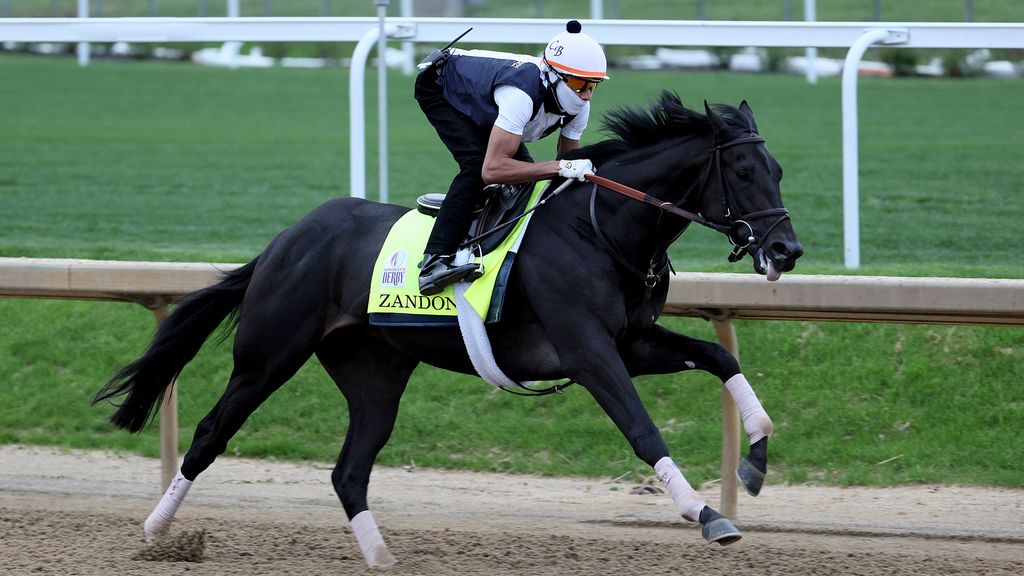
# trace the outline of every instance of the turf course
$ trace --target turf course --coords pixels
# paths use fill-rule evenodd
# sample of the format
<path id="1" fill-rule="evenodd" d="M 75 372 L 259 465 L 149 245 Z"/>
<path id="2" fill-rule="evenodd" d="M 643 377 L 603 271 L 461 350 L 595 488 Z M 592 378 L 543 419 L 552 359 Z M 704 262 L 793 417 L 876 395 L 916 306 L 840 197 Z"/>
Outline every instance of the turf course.
<path id="1" fill-rule="evenodd" d="M 239 262 L 253 257 L 280 230 L 329 197 L 347 194 L 347 72 L 336 70 L 212 70 L 186 64 L 97 62 L 83 71 L 70 60 L 0 55 L 0 256 L 20 256 Z M 1024 332 L 1012 329 L 741 321 L 738 325 L 744 368 L 777 424 L 772 455 L 777 479 L 855 484 L 931 481 L 1024 486 L 1024 464 L 1011 446 L 1024 430 Z M 860 80 L 862 262 L 864 274 L 1023 277 L 1019 201 L 1024 188 L 1019 152 L 1024 141 L 1020 81 L 925 79 Z M 649 472 L 582 388 L 555 397 L 524 399 L 494 391 L 480 380 L 421 368 L 410 385 L 394 436 L 381 457 L 382 463 L 614 477 Z M 152 330 L 151 314 L 136 305 L 0 299 L 0 441 L 112 448 L 154 455 L 159 451 L 155 427 L 136 437 L 114 430 L 104 421 L 110 407 L 88 407 L 88 399 L 115 369 L 139 354 Z M 703 100 L 751 103 L 769 147 L 787 170 L 782 191 L 808 253 L 797 268 L 800 273 L 848 273 L 842 267 L 841 162 L 839 80 L 825 79 L 815 87 L 789 76 L 617 71 L 595 98 L 596 117 L 615 106 L 643 104 L 663 89 L 675 90 L 693 107 Z M 279 458 L 333 460 L 342 441 L 346 419 L 344 403 L 318 365 L 310 364 L 255 414 L 228 448 L 231 453 Z M 637 386 L 678 459 L 697 483 L 718 477 L 719 385 L 705 374 L 640 379 Z M 445 189 L 454 166 L 411 99 L 411 80 L 398 74 L 389 77 L 391 201 L 409 206 L 418 193 Z M 182 449 L 196 423 L 215 402 L 230 371 L 230 347 L 209 345 L 181 376 Z M 676 269 L 750 272 L 749 262 L 729 266 L 723 239 L 694 229 L 672 248 Z M 703 321 L 668 318 L 665 323 L 695 336 L 714 338 Z M 370 151 L 375 150 L 374 94 L 368 93 Z M 537 159 L 551 157 L 551 142 L 533 147 Z M 377 189 L 371 151 L 369 195 Z M 596 121 L 586 140 L 600 138 Z"/>

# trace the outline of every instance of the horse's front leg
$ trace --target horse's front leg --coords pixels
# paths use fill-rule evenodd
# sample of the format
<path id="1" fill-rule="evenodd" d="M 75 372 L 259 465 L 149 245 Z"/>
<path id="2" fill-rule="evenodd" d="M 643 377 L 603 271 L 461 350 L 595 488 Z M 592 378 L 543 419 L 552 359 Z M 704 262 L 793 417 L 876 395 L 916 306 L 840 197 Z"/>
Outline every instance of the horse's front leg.
<path id="1" fill-rule="evenodd" d="M 725 545 L 739 540 L 742 535 L 732 522 L 708 506 L 702 498 L 692 487 L 669 455 L 668 448 L 637 393 L 626 367 L 611 341 L 586 345 L 582 342 L 575 342 L 573 335 L 565 334 L 565 340 L 554 338 L 567 376 L 578 382 L 587 389 L 612 420 L 632 446 L 636 455 L 654 468 L 673 500 L 680 515 L 689 520 L 702 524 L 702 536 L 708 541 Z M 593 334 L 593 332 L 579 329 L 575 334 Z"/>
<path id="2" fill-rule="evenodd" d="M 762 488 L 767 469 L 767 449 L 768 439 L 773 430 L 773 424 L 739 367 L 738 361 L 719 344 L 687 337 L 657 325 L 653 325 L 634 339 L 623 351 L 623 358 L 631 375 L 656 374 L 667 374 L 693 369 L 700 369 L 719 377 L 735 402 L 740 414 L 750 445 L 749 454 L 742 459 L 736 473 L 749 494 L 757 496 Z"/>

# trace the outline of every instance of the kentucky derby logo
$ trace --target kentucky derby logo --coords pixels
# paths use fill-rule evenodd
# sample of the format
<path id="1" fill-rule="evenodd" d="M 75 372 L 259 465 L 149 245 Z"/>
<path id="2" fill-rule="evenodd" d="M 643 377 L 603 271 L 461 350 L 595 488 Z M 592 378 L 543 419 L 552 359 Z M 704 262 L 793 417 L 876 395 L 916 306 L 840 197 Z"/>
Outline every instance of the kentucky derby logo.
<path id="1" fill-rule="evenodd" d="M 381 286 L 388 286 L 399 287 L 405 285 L 406 266 L 408 259 L 407 253 L 403 250 L 399 250 L 392 254 L 383 268 L 381 279 Z"/>

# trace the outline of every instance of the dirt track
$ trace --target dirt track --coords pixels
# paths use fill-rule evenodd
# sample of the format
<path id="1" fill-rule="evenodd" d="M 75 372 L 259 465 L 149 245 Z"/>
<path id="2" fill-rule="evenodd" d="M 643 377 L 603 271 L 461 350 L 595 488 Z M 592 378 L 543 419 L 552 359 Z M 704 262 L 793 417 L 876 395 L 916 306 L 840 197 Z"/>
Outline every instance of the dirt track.
<path id="1" fill-rule="evenodd" d="M 741 495 L 738 523 L 746 538 L 729 548 L 703 544 L 698 531 L 675 517 L 671 500 L 664 494 L 635 495 L 630 484 L 580 480 L 391 469 L 376 471 L 371 484 L 371 506 L 390 547 L 402 563 L 388 570 L 367 570 L 331 488 L 328 465 L 298 465 L 223 458 L 197 480 L 172 529 L 178 534 L 207 532 L 201 563 L 132 560 L 145 547 L 140 524 L 160 496 L 158 461 L 93 452 L 60 453 L 51 449 L 0 447 L 0 574 L 162 575 L 347 574 L 624 574 L 854 574 L 871 575 L 1024 574 L 1024 491 L 925 486 L 885 490 L 768 486 L 757 500 Z M 713 487 L 702 492 L 713 505 L 718 491 Z"/>

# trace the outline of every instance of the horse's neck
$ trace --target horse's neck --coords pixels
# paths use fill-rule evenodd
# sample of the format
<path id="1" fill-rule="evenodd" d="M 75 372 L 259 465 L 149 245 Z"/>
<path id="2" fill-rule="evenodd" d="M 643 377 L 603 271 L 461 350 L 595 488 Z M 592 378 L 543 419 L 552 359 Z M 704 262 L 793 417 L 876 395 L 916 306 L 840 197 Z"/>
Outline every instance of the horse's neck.
<path id="1" fill-rule="evenodd" d="M 696 186 L 707 163 L 707 153 L 702 151 L 710 146 L 700 139 L 681 140 L 679 145 L 670 146 L 650 147 L 646 150 L 633 153 L 634 157 L 638 154 L 643 160 L 635 160 L 627 164 L 618 164 L 614 158 L 597 167 L 598 174 L 639 190 L 664 201 L 676 204 L 691 186 Z M 697 154 L 688 150 L 702 150 Z M 679 206 L 690 210 L 692 206 Z M 691 199 L 697 195 L 691 194 Z"/>
<path id="2" fill-rule="evenodd" d="M 689 222 L 679 217 L 664 213 L 656 207 L 606 191 L 598 198 L 597 217 L 601 229 L 620 249 L 649 257 L 654 251 L 664 248 L 684 230 Z M 689 202 L 695 202 L 700 195 L 690 189 L 697 186 L 704 166 L 704 161 L 688 162 L 675 149 L 669 148 L 660 151 L 644 161 L 627 164 L 617 164 L 613 161 L 597 168 L 598 174 L 646 193 L 656 198 L 675 204 L 687 193 Z M 693 206 L 683 205 L 679 207 L 692 211 L 698 210 Z"/>

